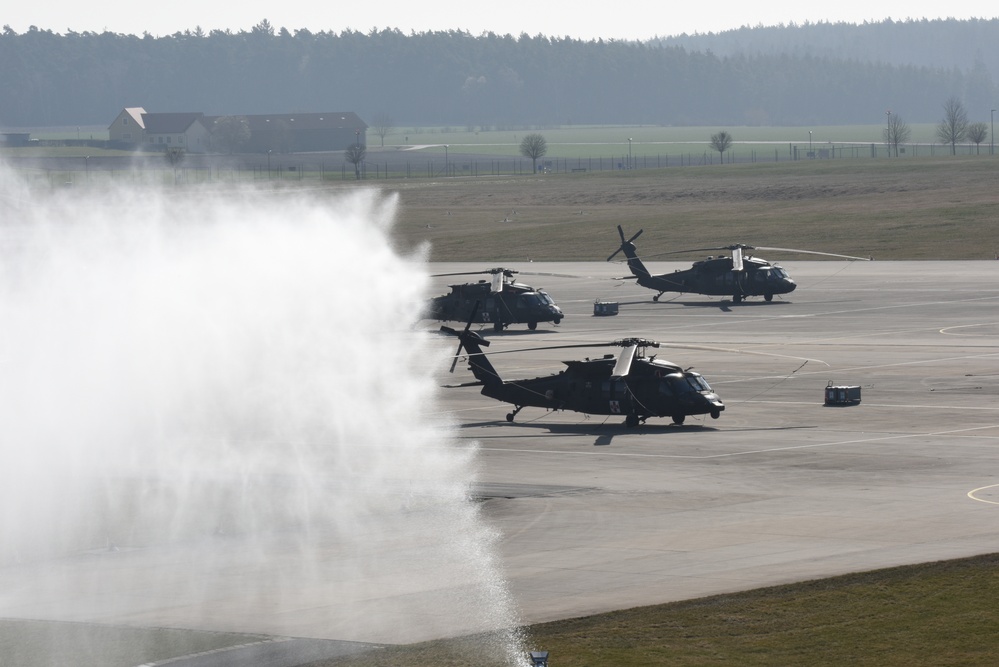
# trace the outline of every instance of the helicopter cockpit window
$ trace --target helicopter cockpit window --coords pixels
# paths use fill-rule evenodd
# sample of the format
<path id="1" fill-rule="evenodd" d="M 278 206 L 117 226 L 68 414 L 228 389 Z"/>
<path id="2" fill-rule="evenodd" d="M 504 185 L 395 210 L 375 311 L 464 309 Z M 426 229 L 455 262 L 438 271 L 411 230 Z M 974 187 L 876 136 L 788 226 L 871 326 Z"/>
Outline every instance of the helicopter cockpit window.
<path id="1" fill-rule="evenodd" d="M 520 303 L 525 305 L 536 306 L 541 305 L 544 303 L 542 298 L 538 293 L 528 292 L 521 295 Z"/>
<path id="2" fill-rule="evenodd" d="M 757 280 L 768 282 L 778 282 L 788 275 L 779 267 L 773 266 L 771 267 L 761 268 L 756 273 Z"/>
<path id="3" fill-rule="evenodd" d="M 667 376 L 662 384 L 668 385 L 668 389 L 661 386 L 660 390 L 664 393 L 668 391 L 677 396 L 696 391 L 682 374 L 676 373 Z"/>
<path id="4" fill-rule="evenodd" d="M 705 380 L 699 374 L 691 373 L 683 375 L 689 385 L 696 391 L 703 391 L 712 392 L 711 388 Z"/>
<path id="5" fill-rule="evenodd" d="M 543 290 L 539 290 L 538 294 L 544 304 L 549 305 L 554 305 L 554 301 L 547 292 Z"/>

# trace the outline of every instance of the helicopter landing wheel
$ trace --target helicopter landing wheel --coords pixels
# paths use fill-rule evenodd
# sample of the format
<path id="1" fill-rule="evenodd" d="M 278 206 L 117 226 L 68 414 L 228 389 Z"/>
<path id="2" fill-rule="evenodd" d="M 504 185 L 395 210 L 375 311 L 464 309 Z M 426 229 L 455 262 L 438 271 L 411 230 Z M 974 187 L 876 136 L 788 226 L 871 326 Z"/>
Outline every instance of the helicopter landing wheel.
<path id="1" fill-rule="evenodd" d="M 504 327 L 504 325 L 500 322 L 495 322 L 494 325 L 494 331 L 497 332 L 502 332 Z"/>
<path id="2" fill-rule="evenodd" d="M 514 410 L 506 415 L 506 420 L 512 423 L 515 417 L 521 410 L 524 406 L 515 406 Z"/>
<path id="3" fill-rule="evenodd" d="M 764 296 L 764 300 L 767 302 L 772 302 L 773 298 L 773 295 L 771 294 L 765 294 Z"/>
<path id="4" fill-rule="evenodd" d="M 737 304 L 742 302 L 743 298 L 743 296 L 739 294 L 735 294 L 737 295 L 733 295 L 733 303 Z"/>
<path id="5" fill-rule="evenodd" d="M 661 293 L 659 294 L 654 296 L 653 299 L 654 302 L 658 302 L 662 294 Z"/>
<path id="6" fill-rule="evenodd" d="M 639 422 L 639 417 L 635 414 L 628 414 L 625 421 L 626 427 L 631 428 L 638 426 Z"/>
<path id="7" fill-rule="evenodd" d="M 710 413 L 711 418 L 714 419 L 718 419 L 720 416 L 720 411 L 718 410 L 712 410 Z"/>
<path id="8" fill-rule="evenodd" d="M 684 423 L 685 419 L 685 415 L 674 415 L 672 418 L 674 424 L 681 425 Z"/>
<path id="9" fill-rule="evenodd" d="M 537 322 L 529 322 L 528 325 L 528 329 L 533 331 L 537 329 Z"/>

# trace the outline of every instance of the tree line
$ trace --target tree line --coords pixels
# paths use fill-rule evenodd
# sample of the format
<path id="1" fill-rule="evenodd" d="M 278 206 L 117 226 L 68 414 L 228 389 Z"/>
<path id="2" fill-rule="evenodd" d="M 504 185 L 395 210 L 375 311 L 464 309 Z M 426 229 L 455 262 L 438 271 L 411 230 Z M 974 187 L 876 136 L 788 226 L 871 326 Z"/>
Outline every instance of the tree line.
<path id="1" fill-rule="evenodd" d="M 122 108 L 140 105 L 150 112 L 199 111 L 215 116 L 303 111 L 353 111 L 366 119 L 386 114 L 402 125 L 449 125 L 481 130 L 585 124 L 751 125 L 869 124 L 883 120 L 884 109 L 898 109 L 912 122 L 935 122 L 939 117 L 939 99 L 996 99 L 994 84 L 971 71 L 926 65 L 894 64 L 811 54 L 747 52 L 724 55 L 656 42 L 634 42 L 485 34 L 450 31 L 404 34 L 398 30 L 326 32 L 277 28 L 264 21 L 248 31 L 187 31 L 163 37 L 88 32 L 60 34 L 33 28 L 20 35 L 6 26 L 0 36 L 0 126 L 108 125 Z"/>

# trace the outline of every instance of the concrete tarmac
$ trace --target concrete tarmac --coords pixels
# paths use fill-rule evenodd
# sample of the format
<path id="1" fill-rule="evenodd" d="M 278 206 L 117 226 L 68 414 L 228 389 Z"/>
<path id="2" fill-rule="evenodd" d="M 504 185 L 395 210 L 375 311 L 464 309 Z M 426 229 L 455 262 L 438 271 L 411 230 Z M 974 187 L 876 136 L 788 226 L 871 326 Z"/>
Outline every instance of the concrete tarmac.
<path id="1" fill-rule="evenodd" d="M 799 288 L 789 296 L 733 304 L 730 298 L 667 294 L 653 303 L 654 293 L 617 277 L 628 270 L 619 263 L 512 263 L 520 280 L 547 289 L 567 314 L 561 325 L 540 324 L 534 333 L 517 324 L 501 334 L 484 327 L 489 353 L 521 349 L 492 359 L 505 380 L 557 373 L 564 360 L 601 356 L 609 350 L 523 350 L 543 345 L 600 342 L 636 336 L 663 342 L 658 356 L 701 372 L 727 405 L 719 419 L 688 417 L 683 427 L 655 418 L 636 428 L 626 428 L 620 418 L 526 408 L 509 424 L 510 406 L 482 397 L 477 388 L 442 389 L 442 402 L 427 409 L 457 422 L 457 444 L 476 448 L 478 476 L 473 485 L 485 520 L 501 533 L 499 560 L 521 622 L 527 624 L 898 565 L 996 552 L 999 540 L 999 262 L 784 262 Z M 48 565 L 4 571 L 1 604 L 5 616 L 256 633 L 268 636 L 399 644 L 482 630 L 458 625 L 440 611 L 445 594 L 428 574 L 422 581 L 360 580 L 342 553 L 333 548 L 322 584 L 287 595 L 280 578 L 266 584 L 256 605 L 238 604 L 243 580 L 237 567 L 205 585 L 218 612 L 208 615 L 148 598 L 126 578 L 94 604 L 75 600 L 93 572 L 114 583 L 116 570 L 135 560 L 148 575 L 168 566 L 170 553 L 81 555 L 53 575 Z M 843 408 L 823 405 L 828 383 L 861 387 L 861 403 Z M 463 362 L 451 376 L 441 367 L 440 384 L 472 381 Z M 432 274 L 489 268 L 479 264 L 434 264 Z M 618 302 L 618 316 L 593 316 L 595 300 Z M 434 278 L 433 295 L 464 278 Z M 672 262 L 649 264 L 658 273 L 690 266 Z M 454 338 L 441 339 L 441 350 L 454 347 Z M 424 322 L 419 328 L 434 331 L 440 323 Z M 191 587 L 180 573 L 176 588 Z"/>
<path id="2" fill-rule="evenodd" d="M 545 288 L 567 313 L 560 327 L 542 324 L 531 334 L 521 325 L 491 337 L 490 353 L 511 347 L 605 341 L 635 335 L 681 346 L 705 346 L 717 350 L 663 347 L 658 356 L 701 372 L 727 405 L 719 420 L 689 417 L 682 427 L 655 418 L 631 430 L 618 418 L 525 408 L 511 425 L 504 418 L 510 407 L 480 396 L 475 388 L 449 390 L 445 406 L 459 418 L 461 439 L 479 444 L 485 515 L 503 532 L 502 557 L 509 584 L 526 624 L 879 568 L 994 552 L 999 540 L 999 262 L 820 262 L 784 262 L 799 288 L 769 304 L 758 298 L 736 305 L 728 298 L 667 294 L 656 304 L 653 293 L 628 281 L 608 280 L 628 271 L 620 264 L 518 264 L 520 281 Z M 586 349 L 512 353 L 492 359 L 504 380 L 558 372 L 562 360 L 584 358 Z M 828 384 L 861 386 L 861 403 L 844 407 L 823 405 Z M 596 299 L 619 302 L 618 316 L 594 317 Z M 690 266 L 674 262 L 649 264 L 656 274 Z M 450 264 L 433 266 L 435 273 L 485 267 Z M 470 381 L 471 375 L 460 363 L 453 380 Z M 584 275 L 580 280 L 527 272 Z"/>

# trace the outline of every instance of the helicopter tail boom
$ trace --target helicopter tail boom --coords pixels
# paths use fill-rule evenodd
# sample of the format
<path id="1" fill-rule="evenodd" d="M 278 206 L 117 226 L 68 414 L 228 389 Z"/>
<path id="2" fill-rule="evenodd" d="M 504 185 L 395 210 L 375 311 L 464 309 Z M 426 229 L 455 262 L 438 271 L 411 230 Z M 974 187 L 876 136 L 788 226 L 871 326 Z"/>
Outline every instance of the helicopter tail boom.
<path id="1" fill-rule="evenodd" d="M 467 327 L 459 332 L 449 327 L 441 326 L 441 332 L 459 337 L 458 356 L 464 349 L 468 354 L 468 360 L 469 368 L 478 382 L 476 383 L 485 386 L 498 385 L 504 383 L 482 349 L 483 346 L 488 346 L 489 342 L 476 332 L 471 330 Z M 455 364 L 452 364 L 451 371 L 453 372 Z"/>

